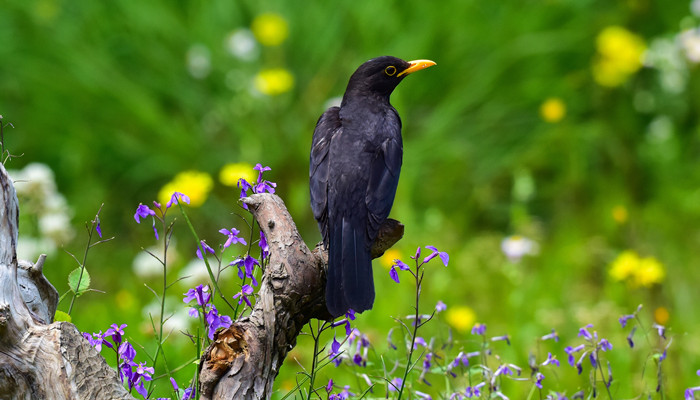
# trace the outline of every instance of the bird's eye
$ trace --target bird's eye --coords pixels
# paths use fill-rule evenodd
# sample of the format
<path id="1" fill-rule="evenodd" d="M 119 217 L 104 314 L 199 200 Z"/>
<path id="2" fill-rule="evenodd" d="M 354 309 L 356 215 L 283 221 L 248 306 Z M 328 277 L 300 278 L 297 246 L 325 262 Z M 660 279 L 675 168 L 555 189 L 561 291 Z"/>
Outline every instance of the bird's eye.
<path id="1" fill-rule="evenodd" d="M 387 66 L 384 71 L 387 76 L 392 76 L 396 74 L 396 67 L 392 66 Z"/>

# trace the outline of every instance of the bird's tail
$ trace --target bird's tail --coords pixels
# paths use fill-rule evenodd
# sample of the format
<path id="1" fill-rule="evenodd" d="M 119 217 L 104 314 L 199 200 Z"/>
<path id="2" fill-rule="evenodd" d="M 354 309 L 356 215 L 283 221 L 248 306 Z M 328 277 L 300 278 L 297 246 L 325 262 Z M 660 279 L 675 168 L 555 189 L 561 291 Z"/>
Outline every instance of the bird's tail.
<path id="1" fill-rule="evenodd" d="M 370 251 L 370 247 L 367 243 L 365 228 L 360 228 L 343 217 L 342 223 L 334 224 L 329 236 L 329 260 L 326 291 L 326 301 L 329 312 L 335 317 L 342 315 L 350 308 L 357 312 L 361 312 L 372 308 L 375 296 Z"/>

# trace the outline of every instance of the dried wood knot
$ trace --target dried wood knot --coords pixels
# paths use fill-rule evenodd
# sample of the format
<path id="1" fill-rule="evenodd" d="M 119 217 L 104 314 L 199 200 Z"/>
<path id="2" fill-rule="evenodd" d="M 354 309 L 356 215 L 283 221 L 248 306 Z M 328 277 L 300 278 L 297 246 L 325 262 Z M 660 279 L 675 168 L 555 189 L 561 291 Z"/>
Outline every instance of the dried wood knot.
<path id="1" fill-rule="evenodd" d="M 215 371 L 224 371 L 228 369 L 236 358 L 247 355 L 248 351 L 248 345 L 244 337 L 243 331 L 238 326 L 234 325 L 229 328 L 224 329 L 216 333 L 213 344 L 209 349 L 209 353 L 207 357 L 208 364 L 208 368 Z"/>

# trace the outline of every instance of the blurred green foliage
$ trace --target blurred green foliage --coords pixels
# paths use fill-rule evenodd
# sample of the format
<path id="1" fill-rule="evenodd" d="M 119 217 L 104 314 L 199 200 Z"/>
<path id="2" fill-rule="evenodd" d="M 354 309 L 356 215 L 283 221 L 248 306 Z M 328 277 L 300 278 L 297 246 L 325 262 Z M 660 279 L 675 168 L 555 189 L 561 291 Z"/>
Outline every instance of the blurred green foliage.
<path id="1" fill-rule="evenodd" d="M 439 64 L 404 81 L 391 98 L 404 120 L 404 166 L 392 216 L 406 223 L 406 238 L 397 246 L 406 259 L 418 245 L 434 244 L 452 255 L 450 268 L 437 268 L 424 289 L 426 304 L 468 305 L 492 332 L 509 332 L 519 352 L 512 361 L 524 365 L 534 338 L 554 328 L 572 339 L 579 327 L 592 322 L 616 345 L 610 359 L 626 367 L 615 378 L 639 389 L 643 355 L 631 362 L 616 318 L 644 303 L 649 316 L 660 306 L 669 312 L 674 342 L 669 353 L 668 393 L 673 397 L 697 381 L 694 371 L 700 367 L 700 314 L 694 312 L 700 275 L 700 187 L 698 109 L 700 81 L 696 65 L 686 57 L 679 33 L 699 25 L 688 1 L 634 0 L 395 1 L 307 2 L 302 5 L 283 1 L 151 1 L 71 2 L 63 0 L 7 0 L 0 4 L 0 113 L 16 127 L 5 129 L 6 145 L 14 155 L 7 168 L 18 169 L 31 162 L 48 163 L 74 214 L 73 223 L 78 235 L 65 249 L 81 254 L 82 227 L 103 203 L 102 230 L 117 239 L 91 251 L 88 262 L 94 288 L 104 291 L 79 297 L 72 318 L 82 331 L 99 331 L 114 322 L 130 324 L 127 333 L 151 350 L 145 306 L 154 300 L 144 283 L 157 286 L 158 278 L 139 278 L 132 273 L 132 261 L 141 248 L 154 244 L 149 227 L 133 224 L 135 206 L 155 200 L 160 188 L 183 170 L 205 171 L 215 177 L 227 162 L 271 165 L 268 177 L 275 182 L 309 245 L 320 239 L 308 205 L 308 153 L 314 124 L 331 99 L 341 96 L 350 75 L 364 60 L 387 53 L 407 59 L 430 58 Z M 615 87 L 600 86 L 592 76 L 597 35 L 608 26 L 623 26 L 646 43 L 646 66 Z M 374 311 L 361 315 L 358 327 L 367 329 L 380 347 L 393 315 L 410 313 L 411 289 L 394 285 L 385 269 L 376 267 L 378 298 Z M 216 244 L 219 227 L 244 227 L 236 201 L 238 192 L 217 182 L 207 202 L 190 214 L 203 237 Z M 666 271 L 662 284 L 636 288 L 610 278 L 609 266 L 620 252 L 630 249 L 659 260 Z M 256 15 L 277 12 L 288 24 L 289 36 L 278 46 L 257 45 L 245 56 L 231 54 L 232 34 L 249 28 Z M 256 73 L 270 68 L 287 70 L 293 78 L 293 88 L 269 97 L 254 90 Z M 511 234 L 523 235 L 539 243 L 539 254 L 510 264 L 500 250 L 501 239 Z M 66 276 L 76 265 L 70 256 L 58 251 L 47 260 L 46 272 L 62 293 L 67 289 Z M 177 235 L 179 256 L 169 274 L 174 279 L 196 250 L 184 226 Z M 169 346 L 171 367 L 195 357 L 194 352 L 176 332 Z M 539 111 L 548 98 L 565 105 L 560 119 L 548 122 Z M 292 387 L 297 366 L 291 361 L 279 378 L 281 390 Z M 186 287 L 172 288 L 173 310 L 181 310 L 180 294 Z M 307 366 L 306 341 L 292 355 Z M 156 393 L 167 394 L 167 381 Z M 627 396 L 625 383 L 617 389 Z"/>

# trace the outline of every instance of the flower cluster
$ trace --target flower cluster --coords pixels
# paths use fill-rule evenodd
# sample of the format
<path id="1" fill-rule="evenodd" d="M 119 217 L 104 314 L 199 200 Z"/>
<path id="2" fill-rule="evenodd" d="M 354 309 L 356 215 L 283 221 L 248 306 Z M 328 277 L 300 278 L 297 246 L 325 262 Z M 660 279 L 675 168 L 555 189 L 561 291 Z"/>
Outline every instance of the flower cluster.
<path id="1" fill-rule="evenodd" d="M 441 252 L 434 246 L 426 246 L 425 248 L 431 251 L 431 253 L 420 261 L 421 253 L 421 248 L 418 247 L 414 256 L 410 257 L 416 261 L 416 272 L 414 273 L 410 266 L 398 259 L 395 259 L 393 264 L 390 269 L 390 275 L 391 279 L 400 284 L 398 270 L 408 271 L 415 277 L 422 266 L 426 264 L 436 257 L 440 258 L 445 267 L 447 267 L 449 262 L 449 255 L 445 252 Z"/>
<path id="2" fill-rule="evenodd" d="M 600 364 L 600 351 L 610 351 L 613 347 L 611 343 L 605 338 L 598 338 L 597 331 L 589 332 L 593 325 L 589 324 L 579 329 L 578 337 L 582 337 L 585 342 L 574 347 L 568 345 L 565 349 L 568 362 L 572 367 L 576 367 L 579 374 L 583 372 L 583 364 L 584 360 L 588 359 L 594 371 Z M 608 378 L 601 377 L 607 388 L 609 388 L 613 380 L 612 371 L 608 362 Z M 577 360 L 576 357 L 578 353 L 581 353 Z"/>
<path id="3" fill-rule="evenodd" d="M 249 189 L 254 194 L 262 193 L 266 192 L 271 193 L 275 193 L 276 183 L 268 181 L 263 179 L 263 173 L 272 169 L 268 166 L 263 166 L 259 163 L 253 168 L 258 171 L 258 177 L 256 181 L 251 183 L 244 178 L 240 178 L 238 181 L 238 187 L 241 189 L 240 198 L 247 197 Z M 247 205 L 243 204 L 243 208 L 247 209 Z"/>
<path id="4" fill-rule="evenodd" d="M 126 385 L 130 392 L 134 389 L 145 398 L 148 398 L 148 393 L 143 383 L 152 380 L 152 375 L 155 370 L 151 367 L 147 367 L 145 362 L 138 363 L 134 362 L 136 352 L 133 346 L 123 338 L 124 334 L 124 329 L 128 326 L 125 324 L 112 324 L 108 330 L 103 333 L 82 333 L 83 337 L 100 353 L 103 345 L 115 351 L 117 357 L 118 367 L 118 371 L 121 382 Z M 111 342 L 107 340 L 111 338 Z"/>
<path id="5" fill-rule="evenodd" d="M 219 314 L 217 309 L 211 301 L 211 297 L 208 285 L 198 285 L 198 286 L 187 291 L 183 300 L 183 302 L 188 304 L 195 300 L 196 300 L 196 306 L 191 308 L 188 312 L 191 317 L 199 318 L 201 312 L 206 323 L 209 340 L 213 340 L 214 334 L 218 328 L 229 328 L 233 322 L 229 316 Z"/>
<path id="6" fill-rule="evenodd" d="M 629 250 L 621 253 L 612 263 L 610 269 L 610 276 L 617 281 L 625 281 L 629 283 L 631 287 L 649 287 L 662 282 L 665 276 L 665 271 L 663 266 L 655 257 L 647 257 L 643 258 L 633 251 Z"/>
<path id="7" fill-rule="evenodd" d="M 602 86 L 611 87 L 621 86 L 628 78 L 642 67 L 643 55 L 646 49 L 646 46 L 642 38 L 622 27 L 616 26 L 610 26 L 601 31 L 596 39 L 597 54 L 594 60 L 592 70 L 593 76 L 596 82 Z"/>
<path id="8" fill-rule="evenodd" d="M 190 204 L 190 197 L 180 192 L 173 192 L 170 197 L 164 209 L 161 209 L 161 203 L 154 201 L 153 203 L 154 209 L 153 209 L 141 203 L 137 208 L 134 217 L 137 223 L 140 223 L 142 219 L 152 217 L 153 224 L 152 224 L 156 240 L 160 239 L 159 238 L 158 230 L 156 226 L 156 219 L 162 220 L 165 216 L 165 214 L 169 208 L 181 201 L 187 204 Z M 155 209 L 160 211 L 162 215 L 158 216 L 154 210 Z"/>
<path id="9" fill-rule="evenodd" d="M 8 174 L 13 180 L 23 211 L 20 217 L 20 224 L 29 222 L 23 215 L 34 215 L 30 223 L 34 225 L 32 229 L 19 228 L 21 236 L 17 246 L 18 258 L 25 259 L 35 259 L 40 254 L 45 253 L 52 254 L 59 248 L 70 241 L 76 235 L 71 223 L 71 211 L 64 196 L 58 190 L 54 173 L 47 165 L 40 163 L 30 163 L 20 170 L 8 170 Z M 26 232 L 36 232 L 35 237 L 26 236 Z"/>

